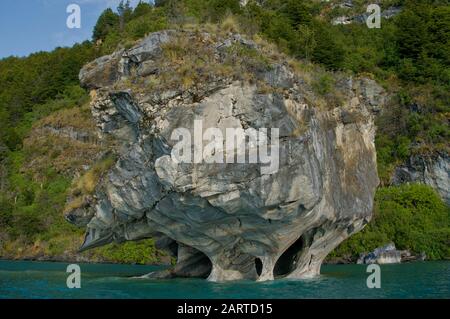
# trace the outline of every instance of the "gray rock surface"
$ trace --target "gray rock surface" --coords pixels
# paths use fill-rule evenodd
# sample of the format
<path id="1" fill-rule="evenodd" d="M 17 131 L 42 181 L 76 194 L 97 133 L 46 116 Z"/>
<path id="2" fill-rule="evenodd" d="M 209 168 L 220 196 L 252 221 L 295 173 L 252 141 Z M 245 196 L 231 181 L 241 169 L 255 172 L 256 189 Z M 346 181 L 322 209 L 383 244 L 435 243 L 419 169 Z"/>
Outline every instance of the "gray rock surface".
<path id="1" fill-rule="evenodd" d="M 382 247 L 376 248 L 374 251 L 367 254 L 363 254 L 358 258 L 357 264 L 372 264 L 376 263 L 379 264 L 384 264 L 401 263 L 401 252 L 397 250 L 394 244 L 390 243 Z"/>
<path id="2" fill-rule="evenodd" d="M 423 252 L 418 255 L 412 255 L 410 251 L 406 250 L 397 250 L 394 243 L 390 243 L 388 244 L 377 248 L 373 251 L 366 254 L 361 254 L 357 261 L 357 264 L 389 264 L 405 262 L 416 261 L 422 261 L 426 259 L 425 253 Z"/>
<path id="3" fill-rule="evenodd" d="M 160 246 L 177 255 L 177 265 L 164 273 L 150 273 L 147 277 L 200 276 L 212 281 L 222 281 L 243 279 L 270 280 L 276 277 L 301 278 L 316 276 L 326 255 L 347 237 L 362 229 L 371 219 L 374 193 L 378 183 L 374 137 L 374 114 L 383 102 L 382 91 L 374 81 L 349 77 L 341 87 L 342 105 L 336 108 L 317 107 L 311 87 L 282 60 L 276 61 L 262 74 L 258 71 L 259 80 L 274 88 L 266 92 L 259 89 L 257 84 L 220 75 L 208 83 L 198 83 L 196 91 L 173 88 L 157 91 L 141 86 L 131 86 L 127 89 L 116 89 L 115 83 L 98 81 L 108 69 L 113 75 L 105 77 L 119 82 L 145 63 L 147 67 L 158 69 L 162 63 L 158 58 L 162 51 L 158 46 L 163 38 L 167 43 L 175 33 L 159 32 L 151 35 L 134 48 L 116 53 L 87 65 L 80 73 L 81 84 L 93 90 L 92 111 L 102 135 L 118 140 L 117 162 L 99 184 L 87 210 L 91 217 L 82 249 L 87 249 L 113 241 L 136 240 L 148 237 L 156 238 Z M 172 131 L 180 127 L 186 128 L 193 134 L 194 119 L 202 119 L 204 128 L 217 127 L 225 134 L 226 128 L 241 128 L 245 130 L 276 127 L 280 129 L 279 170 L 265 174 L 262 164 L 177 163 L 170 154 L 175 142 L 171 138 Z M 221 60 L 227 51 L 220 51 L 220 44 L 243 38 L 235 34 L 210 44 L 217 51 L 216 58 Z M 69 212 L 67 219 L 76 222 Z M 201 38 L 202 43 L 212 42 Z"/>
<path id="4" fill-rule="evenodd" d="M 392 184 L 396 185 L 415 182 L 422 183 L 430 186 L 435 189 L 446 203 L 450 205 L 450 156 L 445 153 L 436 153 L 432 155 L 413 155 L 402 165 L 396 168 L 392 181 Z"/>

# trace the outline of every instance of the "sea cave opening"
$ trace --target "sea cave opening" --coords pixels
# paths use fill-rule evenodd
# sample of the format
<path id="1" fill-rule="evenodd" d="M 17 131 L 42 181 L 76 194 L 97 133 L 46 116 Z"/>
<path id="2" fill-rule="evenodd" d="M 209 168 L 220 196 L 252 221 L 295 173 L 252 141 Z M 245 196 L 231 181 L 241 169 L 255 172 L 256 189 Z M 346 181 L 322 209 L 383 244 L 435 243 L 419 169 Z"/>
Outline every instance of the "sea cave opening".
<path id="1" fill-rule="evenodd" d="M 262 272 L 263 264 L 260 258 L 255 258 L 255 268 L 258 276 L 260 276 Z"/>
<path id="2" fill-rule="evenodd" d="M 304 246 L 304 240 L 302 235 L 280 256 L 276 263 L 274 267 L 274 277 L 282 277 L 286 276 L 291 273 L 295 269 L 300 255 Z"/>

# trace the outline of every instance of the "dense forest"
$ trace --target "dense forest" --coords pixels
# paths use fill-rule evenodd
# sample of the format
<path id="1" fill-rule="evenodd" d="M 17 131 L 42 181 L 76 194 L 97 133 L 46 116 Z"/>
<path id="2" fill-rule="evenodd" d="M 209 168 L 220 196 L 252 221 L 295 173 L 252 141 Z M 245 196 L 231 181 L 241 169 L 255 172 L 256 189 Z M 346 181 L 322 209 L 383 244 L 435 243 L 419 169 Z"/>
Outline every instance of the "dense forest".
<path id="1" fill-rule="evenodd" d="M 363 14 L 369 1 L 353 0 L 351 8 L 343 9 L 339 1 L 289 0 L 250 1 L 243 7 L 238 0 L 159 0 L 154 3 L 140 2 L 134 9 L 124 0 L 117 9 L 107 9 L 101 14 L 93 31 L 92 40 L 66 48 L 57 48 L 51 52 L 39 52 L 23 58 L 9 57 L 0 61 L 0 257 L 22 258 L 40 254 L 46 256 L 61 256 L 67 251 L 75 251 L 83 232 L 65 222 L 62 213 L 74 174 L 63 167 L 80 164 L 64 159 L 64 153 L 75 152 L 73 144 L 57 150 L 51 141 L 43 142 L 34 135 L 48 123 L 68 123 L 73 126 L 88 113 L 89 95 L 78 85 L 78 72 L 84 64 L 100 56 L 111 53 L 120 47 L 130 47 L 139 39 L 152 32 L 169 28 L 194 28 L 199 25 L 215 25 L 225 29 L 230 28 L 250 37 L 261 37 L 277 45 L 279 49 L 297 60 L 312 63 L 330 71 L 348 74 L 363 74 L 376 80 L 389 92 L 391 98 L 386 110 L 378 116 L 376 144 L 381 185 L 377 193 L 374 219 L 363 231 L 344 242 L 331 256 L 353 258 L 380 245 L 393 242 L 401 249 L 409 249 L 414 252 L 425 252 L 430 259 L 450 258 L 450 227 L 449 208 L 430 187 L 423 185 L 391 186 L 390 181 L 394 168 L 414 154 L 426 154 L 449 151 L 450 77 L 450 5 L 446 0 L 395 0 L 379 1 L 382 10 L 392 7 L 402 7 L 398 15 L 381 21 L 381 28 L 370 29 L 363 23 L 336 25 L 330 22 L 337 16 Z M 157 262 L 161 258 L 151 240 L 142 242 L 108 246 L 91 253 L 90 258 L 122 262 Z M 323 76 L 318 84 L 325 94 L 333 82 L 333 78 Z"/>

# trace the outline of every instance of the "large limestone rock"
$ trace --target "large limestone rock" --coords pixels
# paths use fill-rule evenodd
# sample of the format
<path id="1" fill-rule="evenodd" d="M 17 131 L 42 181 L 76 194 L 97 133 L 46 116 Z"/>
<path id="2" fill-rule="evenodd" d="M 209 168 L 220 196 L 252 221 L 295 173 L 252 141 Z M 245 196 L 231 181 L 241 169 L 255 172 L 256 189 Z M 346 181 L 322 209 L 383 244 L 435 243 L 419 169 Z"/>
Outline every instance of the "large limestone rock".
<path id="1" fill-rule="evenodd" d="M 123 50 L 88 64 L 80 73 L 81 84 L 93 90 L 92 113 L 97 122 L 101 135 L 117 140 L 117 162 L 97 186 L 96 193 L 87 205 L 68 214 L 67 218 L 72 222 L 89 217 L 83 250 L 115 241 L 134 240 L 149 237 L 157 238 L 159 245 L 178 257 L 177 267 L 163 273 L 149 274 L 148 277 L 199 276 L 214 281 L 246 279 L 271 280 L 275 277 L 304 278 L 318 275 L 322 262 L 328 253 L 347 237 L 362 229 L 371 219 L 374 193 L 378 183 L 374 137 L 373 115 L 383 102 L 382 90 L 373 80 L 354 78 L 341 78 L 338 82 L 340 101 L 339 107 L 319 105 L 319 98 L 303 78 L 295 73 L 282 56 L 271 59 L 267 67 L 249 69 L 253 76 L 250 80 L 214 71 L 210 64 L 202 66 L 208 73 L 208 80 L 187 88 L 148 85 L 159 79 L 166 79 L 170 72 L 164 53 L 170 43 L 180 36 L 190 43 L 200 43 L 211 53 L 205 56 L 222 67 L 226 61 L 235 61 L 232 48 L 236 45 L 254 53 L 263 52 L 260 46 L 238 35 L 219 36 L 195 32 L 165 31 L 152 34 L 131 50 Z M 227 128 L 240 128 L 248 132 L 252 129 L 279 128 L 279 168 L 273 171 L 267 170 L 267 165 L 258 163 L 177 163 L 170 152 L 177 142 L 171 139 L 172 132 L 181 126 L 194 134 L 195 120 L 201 120 L 203 129 L 218 127 L 225 137 Z M 248 143 L 245 150 L 253 149 Z"/>

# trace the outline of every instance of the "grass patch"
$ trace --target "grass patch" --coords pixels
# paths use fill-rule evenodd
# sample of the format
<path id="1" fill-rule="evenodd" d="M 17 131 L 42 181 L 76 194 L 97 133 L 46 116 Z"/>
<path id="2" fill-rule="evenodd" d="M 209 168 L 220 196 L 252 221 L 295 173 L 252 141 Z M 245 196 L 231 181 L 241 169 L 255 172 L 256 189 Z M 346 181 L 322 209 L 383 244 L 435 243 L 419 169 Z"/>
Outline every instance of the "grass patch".
<path id="1" fill-rule="evenodd" d="M 78 130 L 82 130 L 90 133 L 95 132 L 96 126 L 91 114 L 89 103 L 85 103 L 80 107 L 76 107 L 65 109 L 55 112 L 44 118 L 36 122 L 33 126 L 33 128 L 42 128 L 48 126 L 56 128 L 71 127 Z"/>
<path id="2" fill-rule="evenodd" d="M 67 213 L 83 206 L 86 196 L 92 195 L 101 179 L 108 170 L 114 165 L 116 161 L 116 157 L 113 155 L 108 155 L 108 156 L 97 162 L 83 175 L 79 179 L 75 180 L 70 191 L 69 192 L 71 200 L 67 203 L 64 209 L 64 212 Z"/>
<path id="3" fill-rule="evenodd" d="M 73 191 L 74 194 L 79 194 L 88 195 L 94 192 L 97 185 L 104 173 L 105 173 L 112 167 L 116 160 L 116 158 L 114 155 L 110 155 L 105 158 L 95 163 L 91 169 L 86 172 L 83 176 L 76 181 Z"/>

